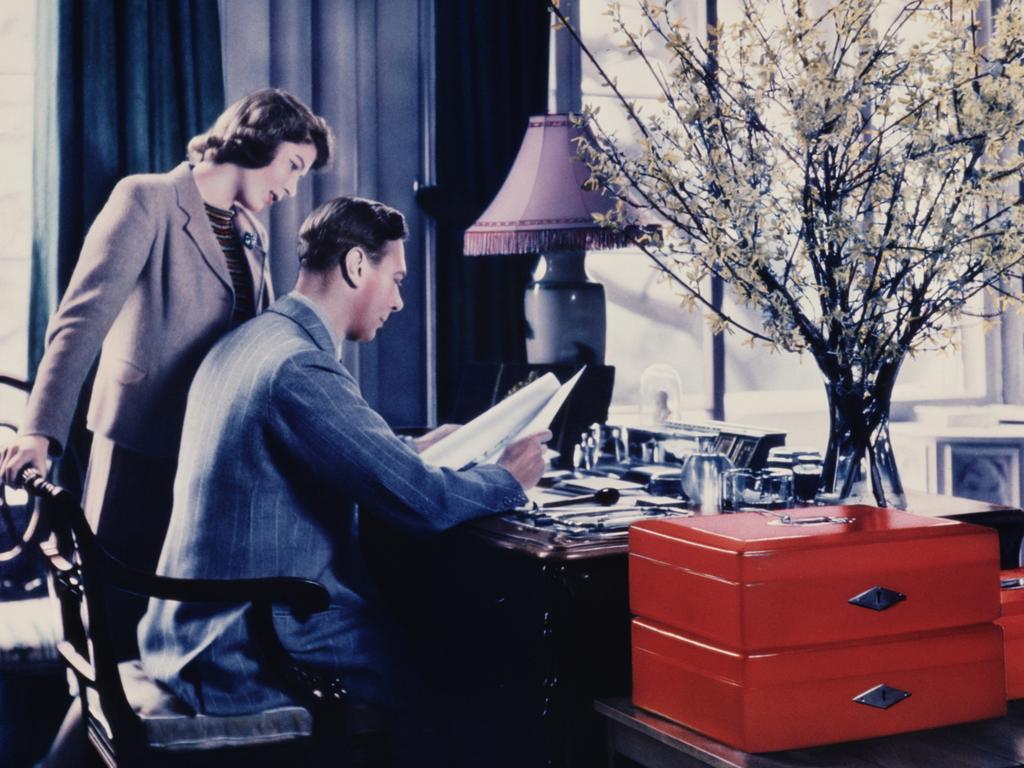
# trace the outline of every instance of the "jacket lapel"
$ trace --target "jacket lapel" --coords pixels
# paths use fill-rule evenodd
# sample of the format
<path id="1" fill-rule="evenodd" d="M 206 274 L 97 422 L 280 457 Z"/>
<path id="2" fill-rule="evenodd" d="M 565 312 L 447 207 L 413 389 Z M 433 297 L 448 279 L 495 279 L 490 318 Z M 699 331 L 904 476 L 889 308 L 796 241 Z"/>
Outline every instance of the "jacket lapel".
<path id="1" fill-rule="evenodd" d="M 267 254 L 266 234 L 252 212 L 240 204 L 236 203 L 235 229 L 238 235 L 252 275 L 255 294 L 257 314 L 266 308 L 275 300 Z"/>
<path id="2" fill-rule="evenodd" d="M 233 289 L 225 259 L 207 218 L 202 199 L 191 175 L 191 168 L 187 162 L 183 162 L 171 172 L 177 196 L 177 203 L 184 217 L 183 229 L 196 246 L 207 265 L 233 295 Z"/>

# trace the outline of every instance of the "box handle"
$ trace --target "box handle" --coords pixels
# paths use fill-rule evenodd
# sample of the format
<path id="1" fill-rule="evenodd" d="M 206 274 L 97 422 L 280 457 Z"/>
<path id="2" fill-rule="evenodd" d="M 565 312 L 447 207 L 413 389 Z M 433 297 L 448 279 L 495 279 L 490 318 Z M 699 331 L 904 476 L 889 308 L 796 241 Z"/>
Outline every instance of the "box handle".
<path id="1" fill-rule="evenodd" d="M 911 696 L 910 692 L 889 686 L 885 684 L 880 684 L 859 694 L 852 698 L 854 702 L 881 709 L 887 709 Z"/>
<path id="2" fill-rule="evenodd" d="M 760 510 L 756 509 L 754 510 L 777 518 L 769 524 L 793 526 L 821 525 L 826 524 L 849 524 L 855 521 L 854 517 L 831 516 L 795 517 L 788 514 L 782 514 L 767 510 Z M 747 511 L 744 507 L 738 511 Z"/>
<path id="3" fill-rule="evenodd" d="M 907 599 L 906 594 L 877 585 L 849 599 L 849 603 L 856 606 L 877 611 L 884 611 L 896 604 Z"/>

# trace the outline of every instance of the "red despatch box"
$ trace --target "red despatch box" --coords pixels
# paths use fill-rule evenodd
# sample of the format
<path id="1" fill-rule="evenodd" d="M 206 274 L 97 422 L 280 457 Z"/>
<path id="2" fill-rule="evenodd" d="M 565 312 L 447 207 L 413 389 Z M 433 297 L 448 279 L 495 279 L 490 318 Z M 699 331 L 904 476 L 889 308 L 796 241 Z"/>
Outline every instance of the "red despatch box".
<path id="1" fill-rule="evenodd" d="M 858 739 L 1002 715 L 1006 712 L 1002 634 L 993 621 L 999 617 L 999 543 L 995 531 L 967 524 L 862 505 L 654 520 L 634 524 L 630 531 L 630 598 L 633 615 L 633 703 L 748 751 L 771 751 Z"/>
<path id="2" fill-rule="evenodd" d="M 1006 683 L 1008 700 L 1024 698 L 1024 580 L 1024 568 L 1002 571 L 1001 578 L 1005 582 L 1016 579 L 1018 584 L 1004 586 L 1000 594 L 1001 599 L 1002 617 L 996 622 L 1003 628 L 1004 638 Z"/>
<path id="3" fill-rule="evenodd" d="M 729 651 L 674 632 L 669 628 L 637 618 L 633 623 L 633 704 L 680 723 L 747 752 L 768 752 L 861 739 L 1004 715 L 1006 710 L 1003 664 L 1002 634 L 994 622 L 851 644 L 837 644 L 752 653 Z"/>
<path id="4" fill-rule="evenodd" d="M 651 520 L 632 525 L 629 536 L 629 586 L 632 613 L 733 649 L 754 650 L 857 640 L 993 621 L 1000 616 L 998 537 L 994 530 L 946 519 L 924 517 L 896 510 L 862 506 L 845 506 L 786 510 L 792 520 L 852 517 L 851 524 L 784 524 L 779 516 L 752 512 L 724 515 Z"/>

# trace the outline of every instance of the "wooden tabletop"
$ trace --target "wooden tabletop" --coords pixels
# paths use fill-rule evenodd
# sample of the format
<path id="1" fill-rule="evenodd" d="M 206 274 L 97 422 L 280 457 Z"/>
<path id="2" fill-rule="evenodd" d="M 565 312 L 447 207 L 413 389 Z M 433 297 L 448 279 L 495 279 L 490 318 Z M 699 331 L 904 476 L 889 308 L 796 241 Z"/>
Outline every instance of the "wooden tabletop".
<path id="1" fill-rule="evenodd" d="M 635 708 L 628 698 L 595 701 L 596 710 L 608 719 L 610 752 L 617 752 L 648 768 L 691 768 L 702 766 L 717 768 L 896 768 L 1014 768 L 1024 764 L 1024 700 L 1009 702 L 1007 715 L 1003 718 L 860 741 L 810 748 L 763 754 L 746 753 L 657 716 Z"/>
<path id="2" fill-rule="evenodd" d="M 906 490 L 907 511 L 924 516 L 939 517 L 1000 512 L 1021 512 L 1018 508 L 958 497 L 912 490 Z"/>

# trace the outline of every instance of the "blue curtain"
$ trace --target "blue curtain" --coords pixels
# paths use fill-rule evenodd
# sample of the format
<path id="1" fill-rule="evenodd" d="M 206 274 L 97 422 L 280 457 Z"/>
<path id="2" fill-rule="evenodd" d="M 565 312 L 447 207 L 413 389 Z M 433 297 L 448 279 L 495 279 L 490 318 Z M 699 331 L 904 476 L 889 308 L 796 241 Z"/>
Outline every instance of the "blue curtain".
<path id="1" fill-rule="evenodd" d="M 187 140 L 206 128 L 225 107 L 217 0 L 38 0 L 37 15 L 32 279 L 29 328 L 29 369 L 33 374 L 43 351 L 45 327 L 71 277 L 86 230 L 119 179 L 131 173 L 167 171 L 186 157 Z M 79 422 L 72 434 L 60 479 L 72 487 L 87 451 L 87 437 Z"/>

